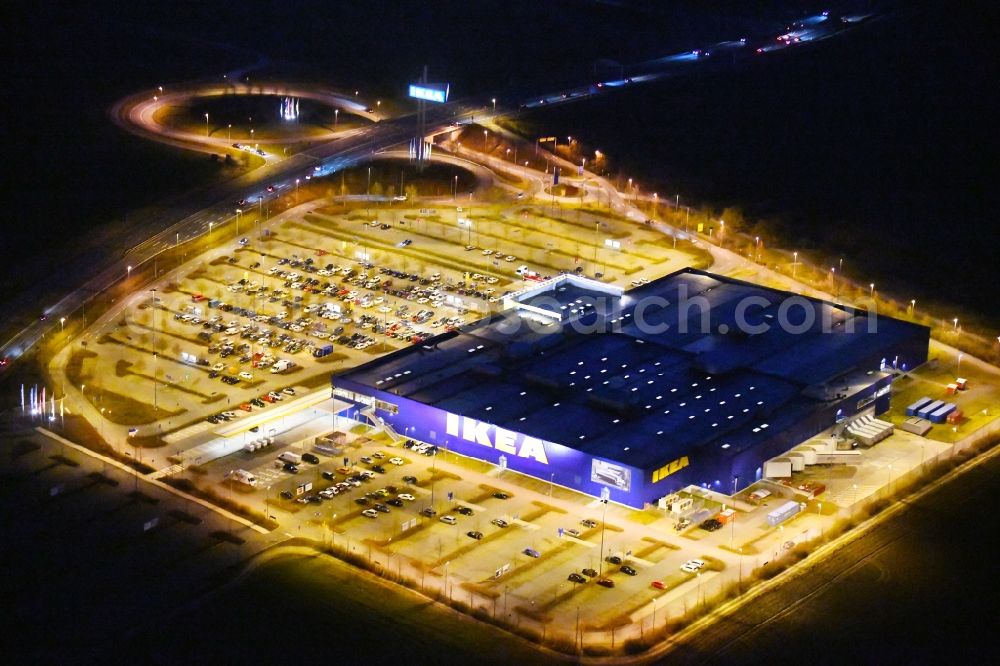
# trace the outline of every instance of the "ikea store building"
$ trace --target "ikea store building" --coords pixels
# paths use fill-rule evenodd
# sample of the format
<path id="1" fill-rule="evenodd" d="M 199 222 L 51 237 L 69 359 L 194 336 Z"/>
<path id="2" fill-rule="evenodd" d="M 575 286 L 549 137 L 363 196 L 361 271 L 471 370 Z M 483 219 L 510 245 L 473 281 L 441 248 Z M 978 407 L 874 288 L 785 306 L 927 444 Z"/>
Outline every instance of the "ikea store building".
<path id="1" fill-rule="evenodd" d="M 731 494 L 761 479 L 763 463 L 847 418 L 888 410 L 893 376 L 927 361 L 930 329 L 858 309 L 767 288 L 688 268 L 630 291 L 572 275 L 562 275 L 507 296 L 502 312 L 332 377 L 334 395 L 350 405 L 348 416 L 361 420 L 367 415 L 389 425 L 396 433 L 592 495 L 638 508 L 691 485 Z"/>

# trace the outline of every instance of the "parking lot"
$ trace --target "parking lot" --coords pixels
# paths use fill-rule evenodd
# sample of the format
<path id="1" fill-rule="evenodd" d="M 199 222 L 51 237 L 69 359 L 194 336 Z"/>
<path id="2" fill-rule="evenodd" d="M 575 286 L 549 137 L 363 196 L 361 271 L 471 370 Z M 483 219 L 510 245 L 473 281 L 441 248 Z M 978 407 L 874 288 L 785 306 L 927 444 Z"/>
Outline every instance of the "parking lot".
<path id="1" fill-rule="evenodd" d="M 691 262 L 688 255 L 655 245 L 654 232 L 613 218 L 540 206 L 484 204 L 475 210 L 451 202 L 432 208 L 333 206 L 319 199 L 259 224 L 245 223 L 243 235 L 219 239 L 219 247 L 177 266 L 160 270 L 164 277 L 93 323 L 78 344 L 70 346 L 53 362 L 53 370 L 66 378 L 66 391 L 86 401 L 90 416 L 103 426 L 104 436 L 125 438 L 128 427 L 137 427 L 129 442 L 149 447 L 205 418 L 221 422 L 272 405 L 272 395 L 292 386 L 307 389 L 327 385 L 329 374 L 474 320 L 501 306 L 502 295 L 560 270 L 603 273 L 608 280 L 637 284 Z"/>
<path id="2" fill-rule="evenodd" d="M 446 585 L 455 598 L 468 598 L 501 614 L 505 603 L 512 622 L 522 617 L 540 619 L 576 610 L 579 605 L 589 627 L 600 629 L 623 623 L 645 605 L 698 578 L 698 572 L 680 570 L 694 553 L 709 562 L 721 562 L 714 546 L 687 543 L 666 518 L 651 526 L 635 522 L 631 508 L 606 506 L 564 488 L 549 496 L 523 486 L 518 474 L 474 471 L 475 462 L 441 450 L 412 448 L 408 440 L 395 443 L 384 435 L 356 434 L 341 456 L 313 453 L 318 463 L 295 458 L 309 453 L 309 446 L 285 449 L 294 465 L 277 458 L 283 450 L 271 448 L 252 453 L 244 451 L 210 463 L 208 477 L 226 486 L 243 501 L 266 504 L 271 514 L 292 533 L 335 542 L 385 562 L 389 567 L 430 584 Z M 234 480 L 232 470 L 237 466 L 250 473 L 256 486 Z M 611 581 L 611 589 L 598 585 L 599 580 Z"/>

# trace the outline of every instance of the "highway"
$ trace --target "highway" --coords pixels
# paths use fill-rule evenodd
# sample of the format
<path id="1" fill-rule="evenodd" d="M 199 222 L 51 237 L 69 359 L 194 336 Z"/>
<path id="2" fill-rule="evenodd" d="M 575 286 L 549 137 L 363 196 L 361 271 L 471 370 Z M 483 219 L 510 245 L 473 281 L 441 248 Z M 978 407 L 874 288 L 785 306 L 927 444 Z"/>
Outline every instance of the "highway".
<path id="1" fill-rule="evenodd" d="M 76 264 L 69 269 L 78 272 L 85 282 L 54 304 L 39 308 L 45 317 L 34 320 L 0 346 L 0 358 L 13 361 L 30 349 L 59 318 L 76 312 L 94 293 L 100 293 L 128 274 L 128 266 L 138 266 L 172 245 L 209 233 L 210 227 L 233 219 L 237 201 L 244 200 L 261 208 L 275 195 L 266 190 L 272 183 L 278 193 L 297 179 L 336 172 L 409 140 L 416 132 L 416 114 L 409 114 L 357 129 L 287 159 L 268 159 L 262 167 L 231 180 L 174 198 L 144 218 L 120 244 L 130 249 L 95 273 L 92 265 Z M 525 108 L 587 99 L 625 85 L 652 81 L 679 73 L 678 67 L 713 63 L 711 48 L 738 53 L 764 53 L 774 47 L 789 48 L 803 42 L 831 37 L 864 22 L 869 16 L 834 18 L 822 14 L 798 22 L 782 35 L 729 41 L 704 50 L 685 52 L 634 66 L 638 74 L 625 78 L 616 78 L 544 95 L 507 91 L 507 95 L 489 94 L 428 107 L 425 119 L 426 136 L 432 136 L 464 124 L 474 123 L 478 114 L 481 121 L 516 113 Z M 134 111 L 122 102 L 111 109 L 112 117 L 130 116 L 139 124 L 127 123 L 135 129 L 151 118 L 147 104 L 156 94 L 151 89 L 128 98 L 142 109 Z M 272 86 L 277 91 L 293 90 L 291 86 Z M 224 85 L 219 90 L 236 90 L 238 86 Z M 621 205 L 620 195 L 614 191 L 614 202 Z M 181 137 L 166 137 L 167 142 L 180 141 Z M 230 82 L 239 78 L 225 76 Z"/>

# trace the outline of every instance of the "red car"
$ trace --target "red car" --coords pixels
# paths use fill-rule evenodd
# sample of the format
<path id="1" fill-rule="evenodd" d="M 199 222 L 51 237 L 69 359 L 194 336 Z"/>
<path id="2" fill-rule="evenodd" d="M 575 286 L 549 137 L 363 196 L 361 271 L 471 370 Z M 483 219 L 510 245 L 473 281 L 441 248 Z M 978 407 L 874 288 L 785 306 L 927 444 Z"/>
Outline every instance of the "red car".
<path id="1" fill-rule="evenodd" d="M 240 409 L 247 412 L 251 412 L 252 410 L 252 406 L 248 403 L 244 403 L 239 406 L 239 410 Z"/>
<path id="2" fill-rule="evenodd" d="M 261 395 L 261 400 L 266 401 L 264 402 L 272 403 L 276 402 L 275 398 L 273 398 L 270 394 L 266 394 L 262 396 Z"/>
<path id="3" fill-rule="evenodd" d="M 665 590 L 666 586 L 663 581 L 656 580 L 651 583 L 651 586 L 656 589 Z"/>

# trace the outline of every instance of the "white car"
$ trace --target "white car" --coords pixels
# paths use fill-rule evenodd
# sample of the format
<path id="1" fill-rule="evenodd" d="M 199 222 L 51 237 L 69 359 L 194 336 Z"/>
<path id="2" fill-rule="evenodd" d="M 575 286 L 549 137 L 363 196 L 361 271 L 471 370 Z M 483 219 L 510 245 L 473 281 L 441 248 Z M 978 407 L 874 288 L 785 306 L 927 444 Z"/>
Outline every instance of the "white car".
<path id="1" fill-rule="evenodd" d="M 221 363 L 217 363 L 212 366 L 212 370 L 216 372 L 221 372 L 226 368 L 225 364 L 220 362 Z"/>
<path id="2" fill-rule="evenodd" d="M 250 372 L 246 371 L 243 371 L 239 373 L 240 380 L 241 379 L 242 379 L 246 381 L 253 381 L 253 376 Z"/>
<path id="3" fill-rule="evenodd" d="M 361 515 L 375 520 L 378 516 L 378 512 L 374 509 L 367 509 L 363 511 Z"/>
<path id="4" fill-rule="evenodd" d="M 439 517 L 439 521 L 450 525 L 454 525 L 457 523 L 457 519 L 453 516 L 449 515 Z"/>
<path id="5" fill-rule="evenodd" d="M 398 457 L 393 457 L 389 459 L 389 463 L 394 464 L 392 465 L 400 466 L 404 465 L 404 460 Z"/>
<path id="6" fill-rule="evenodd" d="M 490 256 L 495 252 L 491 249 L 486 249 L 482 250 L 482 255 L 486 256 Z"/>
<path id="7" fill-rule="evenodd" d="M 696 573 L 705 566 L 705 562 L 699 559 L 691 559 L 686 562 L 680 567 L 682 571 L 689 573 Z"/>
<path id="8" fill-rule="evenodd" d="M 415 501 L 415 496 L 412 495 L 407 493 L 403 493 L 405 494 L 399 494 L 397 497 L 400 499 L 407 501 Z"/>

